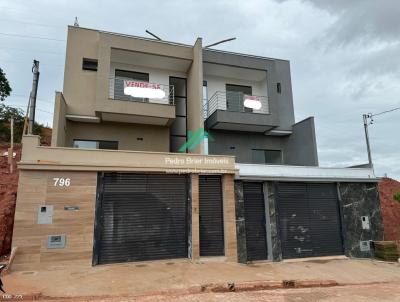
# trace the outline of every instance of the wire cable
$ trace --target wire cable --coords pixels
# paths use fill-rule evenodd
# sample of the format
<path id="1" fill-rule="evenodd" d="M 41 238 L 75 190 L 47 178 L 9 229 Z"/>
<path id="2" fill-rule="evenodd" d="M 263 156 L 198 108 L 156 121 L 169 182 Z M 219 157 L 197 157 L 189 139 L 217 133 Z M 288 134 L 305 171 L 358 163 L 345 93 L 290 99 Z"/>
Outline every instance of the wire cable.
<path id="1" fill-rule="evenodd" d="M 56 28 L 65 28 L 65 26 L 57 25 L 52 25 L 40 23 L 28 22 L 16 20 L 8 19 L 0 19 L 0 21 L 7 22 L 14 22 L 23 24 L 27 24 L 32 25 L 45 27 Z"/>
<path id="2" fill-rule="evenodd" d="M 12 50 L 20 52 L 30 53 L 34 52 L 33 53 L 53 54 L 54 55 L 64 56 L 65 55 L 61 52 L 65 52 L 65 50 L 60 50 L 60 52 L 43 51 L 41 50 L 28 50 L 20 48 L 2 47 L 1 45 L 0 48 L 2 50 Z"/>
<path id="3" fill-rule="evenodd" d="M 26 35 L 14 34 L 4 33 L 0 32 L 0 35 L 7 36 L 22 38 L 27 38 L 36 39 L 47 40 L 61 42 L 66 42 L 66 40 L 56 39 L 52 38 L 42 37 Z"/>
<path id="4" fill-rule="evenodd" d="M 13 94 L 13 92 L 10 96 L 10 97 L 14 97 L 19 98 L 29 99 L 30 96 L 29 95 L 17 94 Z M 36 99 L 42 102 L 48 103 L 54 105 L 54 102 L 53 102 L 39 98 Z"/>
<path id="5" fill-rule="evenodd" d="M 399 107 L 392 109 L 388 110 L 375 114 L 371 114 L 371 118 L 372 117 L 384 114 L 398 110 L 400 110 L 400 107 Z"/>

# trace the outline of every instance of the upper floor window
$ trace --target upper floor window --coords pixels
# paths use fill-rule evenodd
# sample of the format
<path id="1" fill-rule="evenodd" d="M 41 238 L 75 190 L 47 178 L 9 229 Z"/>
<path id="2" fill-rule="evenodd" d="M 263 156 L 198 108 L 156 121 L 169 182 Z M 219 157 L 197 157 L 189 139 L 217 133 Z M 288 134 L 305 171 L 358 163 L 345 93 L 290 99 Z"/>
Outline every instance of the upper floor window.
<path id="1" fill-rule="evenodd" d="M 73 147 L 75 148 L 94 149 L 101 149 L 118 150 L 118 141 L 114 141 L 94 140 L 84 140 L 74 139 L 73 143 Z"/>
<path id="2" fill-rule="evenodd" d="M 252 149 L 252 163 L 265 164 L 271 164 L 278 165 L 283 164 L 283 159 L 282 152 L 281 150 L 277 150 L 257 149 Z"/>
<path id="3" fill-rule="evenodd" d="M 137 72 L 133 71 L 129 71 L 116 69 L 115 72 L 115 77 L 119 77 L 129 79 L 146 82 L 149 82 L 149 74 L 147 73 Z"/>
<path id="4" fill-rule="evenodd" d="M 244 106 L 244 96 L 247 95 L 252 95 L 252 87 L 250 86 L 235 85 L 231 84 L 226 84 L 226 103 L 227 109 L 228 111 L 241 112 L 253 112 L 253 110 Z"/>
<path id="5" fill-rule="evenodd" d="M 114 98 L 118 100 L 124 100 L 143 101 L 147 102 L 148 100 L 149 99 L 134 98 L 124 93 L 124 80 L 133 80 L 143 82 L 149 82 L 149 74 L 140 72 L 121 70 L 117 69 L 115 70 L 114 93 Z"/>
<path id="6" fill-rule="evenodd" d="M 98 65 L 98 60 L 94 59 L 83 58 L 82 65 L 82 69 L 85 70 L 93 71 L 97 71 Z"/>

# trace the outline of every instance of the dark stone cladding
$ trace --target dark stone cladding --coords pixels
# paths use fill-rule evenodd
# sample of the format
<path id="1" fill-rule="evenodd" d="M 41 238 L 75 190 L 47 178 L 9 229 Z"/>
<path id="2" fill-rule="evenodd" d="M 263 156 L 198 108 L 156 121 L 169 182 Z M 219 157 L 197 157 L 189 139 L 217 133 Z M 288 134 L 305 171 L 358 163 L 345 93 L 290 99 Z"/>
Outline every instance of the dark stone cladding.
<path id="1" fill-rule="evenodd" d="M 187 239 L 188 253 L 188 257 L 189 259 L 193 259 L 192 254 L 192 179 L 189 175 L 187 179 L 188 194 L 187 213 L 187 221 L 189 222 L 187 225 L 187 232 L 188 236 Z"/>
<path id="2" fill-rule="evenodd" d="M 237 242 L 237 246 L 238 262 L 241 263 L 247 263 L 247 254 L 246 239 L 245 216 L 244 209 L 243 186 L 243 182 L 236 180 L 234 184 L 235 198 L 236 225 Z"/>
<path id="3" fill-rule="evenodd" d="M 384 236 L 384 231 L 380 205 L 379 192 L 376 183 L 338 183 L 338 193 L 341 206 L 342 226 L 345 252 L 345 256 L 359 258 L 369 258 L 373 256 L 371 252 L 364 252 L 360 250 L 360 241 L 377 240 L 383 240 Z M 369 216 L 370 222 L 370 229 L 366 230 L 362 229 L 361 216 Z"/>
<path id="4" fill-rule="evenodd" d="M 272 247 L 267 248 L 272 248 L 272 261 L 282 261 L 282 255 L 280 238 L 278 222 L 278 216 L 275 197 L 275 184 L 272 182 L 266 182 L 266 188 L 267 200 L 269 209 L 270 223 L 271 241 Z"/>

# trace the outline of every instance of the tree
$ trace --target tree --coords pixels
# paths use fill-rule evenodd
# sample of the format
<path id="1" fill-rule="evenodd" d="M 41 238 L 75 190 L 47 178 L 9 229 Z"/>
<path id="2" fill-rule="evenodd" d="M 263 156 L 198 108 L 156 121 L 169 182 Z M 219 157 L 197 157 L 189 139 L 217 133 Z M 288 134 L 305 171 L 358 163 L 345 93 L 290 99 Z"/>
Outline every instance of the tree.
<path id="1" fill-rule="evenodd" d="M 8 106 L 4 104 L 0 104 L 0 142 L 9 142 L 11 138 L 10 121 L 11 117 L 15 118 L 14 119 L 14 142 L 18 143 L 21 142 L 24 123 L 25 117 L 23 111 L 19 109 Z M 43 126 L 35 122 L 33 130 L 35 134 L 42 135 Z"/>
<path id="2" fill-rule="evenodd" d="M 0 69 L 0 101 L 4 101 L 6 97 L 10 96 L 10 94 L 12 90 L 7 79 L 5 74 L 1 68 Z"/>
<path id="3" fill-rule="evenodd" d="M 25 118 L 24 113 L 21 109 L 16 108 L 0 103 L 0 143 L 9 142 L 11 138 L 11 133 L 10 124 L 11 116 L 14 120 L 14 142 L 18 143 L 21 142 L 23 131 L 24 122 Z M 12 90 L 6 77 L 2 69 L 0 67 L 0 101 L 4 101 L 6 97 L 10 96 Z M 34 124 L 33 131 L 35 134 L 42 135 L 44 126 L 35 122 Z"/>

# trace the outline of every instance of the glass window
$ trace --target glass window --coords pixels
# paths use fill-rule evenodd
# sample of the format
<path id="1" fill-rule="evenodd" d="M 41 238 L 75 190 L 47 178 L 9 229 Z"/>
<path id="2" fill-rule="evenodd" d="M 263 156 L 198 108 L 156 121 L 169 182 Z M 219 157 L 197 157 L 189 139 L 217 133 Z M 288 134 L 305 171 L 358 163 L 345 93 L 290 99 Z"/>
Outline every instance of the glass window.
<path id="1" fill-rule="evenodd" d="M 177 97 L 187 97 L 186 84 L 186 80 L 185 78 L 171 77 L 169 79 L 169 84 L 174 86 L 174 95 Z"/>
<path id="2" fill-rule="evenodd" d="M 186 136 L 187 129 L 186 128 L 186 117 L 178 116 L 177 116 L 172 124 L 171 123 L 170 130 L 170 134 L 173 135 L 182 136 Z"/>
<path id="3" fill-rule="evenodd" d="M 176 117 L 177 116 L 181 116 L 185 117 L 186 115 L 186 97 L 175 97 Z"/>
<path id="4" fill-rule="evenodd" d="M 136 72 L 132 71 L 120 70 L 116 69 L 115 71 L 114 92 L 114 99 L 119 100 L 126 100 L 137 101 L 148 102 L 148 99 L 139 98 L 135 98 L 128 95 L 125 95 L 124 90 L 124 79 L 127 80 L 134 80 L 144 82 L 149 82 L 149 74 L 147 73 Z"/>
<path id="5" fill-rule="evenodd" d="M 253 149 L 252 152 L 252 163 L 261 164 L 265 164 L 265 155 L 264 150 L 259 150 Z"/>
<path id="6" fill-rule="evenodd" d="M 254 111 L 250 108 L 244 107 L 244 95 L 252 95 L 252 87 L 248 86 L 235 85 L 231 84 L 226 84 L 226 97 L 227 109 L 228 111 L 243 112 L 250 112 Z"/>
<path id="7" fill-rule="evenodd" d="M 82 65 L 82 69 L 85 70 L 93 71 L 97 71 L 98 65 L 98 60 L 94 59 L 83 58 Z"/>
<path id="8" fill-rule="evenodd" d="M 184 145 L 186 141 L 186 137 L 174 136 L 170 136 L 170 152 L 179 152 L 179 149 Z"/>
<path id="9" fill-rule="evenodd" d="M 256 149 L 252 149 L 252 163 L 263 164 L 277 164 L 275 165 L 283 164 L 282 151 L 280 150 L 274 150 Z"/>
<path id="10" fill-rule="evenodd" d="M 149 75 L 148 73 L 136 72 L 132 71 L 120 70 L 116 69 L 115 72 L 115 77 L 119 77 L 131 79 L 144 82 L 149 82 Z"/>
<path id="11" fill-rule="evenodd" d="M 265 150 L 265 153 L 266 163 L 271 164 L 282 164 L 282 151 L 280 150 Z"/>
<path id="12" fill-rule="evenodd" d="M 74 140 L 73 142 L 73 146 L 74 148 L 93 149 L 103 149 L 118 150 L 118 141 L 105 141 L 85 140 Z"/>
<path id="13" fill-rule="evenodd" d="M 207 113 L 208 107 L 208 94 L 207 81 L 203 81 L 203 88 L 202 92 L 203 100 L 203 106 L 204 118 L 207 118 L 208 116 L 208 111 Z"/>

